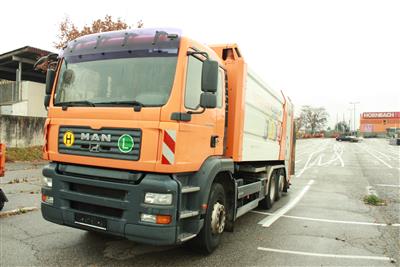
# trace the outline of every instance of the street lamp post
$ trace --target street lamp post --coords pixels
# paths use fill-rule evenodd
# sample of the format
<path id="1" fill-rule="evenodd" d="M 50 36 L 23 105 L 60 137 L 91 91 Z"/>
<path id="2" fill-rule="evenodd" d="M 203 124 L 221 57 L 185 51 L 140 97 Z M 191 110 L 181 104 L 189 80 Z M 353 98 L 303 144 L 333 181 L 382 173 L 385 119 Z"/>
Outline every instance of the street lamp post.
<path id="1" fill-rule="evenodd" d="M 355 134 L 356 130 L 356 115 L 355 117 L 356 111 L 356 105 L 361 103 L 359 102 L 350 102 L 351 105 L 353 105 L 353 130 Z"/>

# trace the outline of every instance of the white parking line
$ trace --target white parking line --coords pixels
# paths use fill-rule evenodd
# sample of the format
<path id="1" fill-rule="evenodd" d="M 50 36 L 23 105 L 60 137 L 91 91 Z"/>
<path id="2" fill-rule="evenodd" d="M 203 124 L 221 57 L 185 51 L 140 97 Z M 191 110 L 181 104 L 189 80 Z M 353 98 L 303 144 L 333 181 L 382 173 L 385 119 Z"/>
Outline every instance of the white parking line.
<path id="1" fill-rule="evenodd" d="M 373 154 L 365 148 L 361 146 L 360 147 L 362 148 L 368 153 L 372 156 L 379 160 L 381 162 L 385 165 L 390 168 L 392 168 L 392 166 L 387 163 L 380 158 Z"/>
<path id="2" fill-rule="evenodd" d="M 344 167 L 344 162 L 342 158 L 342 155 L 344 151 L 343 149 L 343 145 L 341 146 L 340 146 L 336 144 L 333 145 L 334 155 L 332 155 L 330 160 L 323 163 L 322 162 L 322 158 L 323 154 L 322 153 L 319 157 L 318 166 L 325 166 L 330 165 L 338 160 L 340 161 L 341 167 Z M 312 166 L 312 164 L 309 165 Z"/>
<path id="3" fill-rule="evenodd" d="M 314 253 L 307 252 L 288 250 L 277 249 L 269 248 L 259 247 L 256 249 L 264 251 L 281 253 L 290 254 L 321 257 L 338 258 L 357 259 L 376 260 L 393 262 L 395 260 L 389 257 L 381 256 L 371 256 L 351 255 L 344 255 L 334 254 Z"/>
<path id="4" fill-rule="evenodd" d="M 319 150 L 318 150 L 311 153 L 308 158 L 304 166 L 296 176 L 296 177 L 300 177 L 303 173 L 305 170 L 309 168 L 310 162 L 314 154 L 321 152 L 326 148 L 324 148 Z"/>
<path id="5" fill-rule="evenodd" d="M 399 160 L 399 157 L 396 157 L 389 155 L 383 153 L 374 148 L 370 148 L 370 150 L 371 150 L 378 153 L 383 156 L 388 160 L 394 159 L 395 160 Z"/>
<path id="6" fill-rule="evenodd" d="M 387 187 L 396 187 L 400 188 L 400 185 L 395 185 L 381 184 L 375 184 L 376 186 Z"/>
<path id="7" fill-rule="evenodd" d="M 348 224 L 362 225 L 371 226 L 388 226 L 399 227 L 400 223 L 393 224 L 379 223 L 367 222 L 347 221 L 338 220 L 324 219 L 305 217 L 299 216 L 283 215 L 280 217 L 295 219 L 299 220 L 303 220 L 314 221 L 331 223 Z M 274 213 L 262 212 L 256 211 L 252 211 L 250 212 L 265 215 L 274 215 Z"/>
<path id="8" fill-rule="evenodd" d="M 281 208 L 275 213 L 271 216 L 269 216 L 258 222 L 258 224 L 262 224 L 263 227 L 268 227 L 270 226 L 277 220 L 295 206 L 301 199 L 309 189 L 310 187 L 314 182 L 314 180 L 310 180 L 308 183 L 298 195 L 290 202 Z"/>

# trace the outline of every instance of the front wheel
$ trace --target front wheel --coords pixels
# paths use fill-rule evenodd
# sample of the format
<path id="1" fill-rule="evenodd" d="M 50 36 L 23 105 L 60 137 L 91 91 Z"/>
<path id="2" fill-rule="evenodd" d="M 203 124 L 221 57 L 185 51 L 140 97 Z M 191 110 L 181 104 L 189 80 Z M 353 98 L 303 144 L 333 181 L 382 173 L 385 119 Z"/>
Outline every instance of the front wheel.
<path id="1" fill-rule="evenodd" d="M 0 201 L 0 212 L 3 208 L 5 203 L 2 201 Z"/>
<path id="2" fill-rule="evenodd" d="M 195 247 L 197 249 L 204 253 L 209 254 L 213 252 L 218 246 L 220 242 L 221 237 L 225 227 L 226 221 L 225 191 L 222 185 L 218 183 L 212 185 L 208 203 L 207 211 L 205 217 L 204 221 L 204 225 L 198 236 L 194 239 L 192 243 Z"/>

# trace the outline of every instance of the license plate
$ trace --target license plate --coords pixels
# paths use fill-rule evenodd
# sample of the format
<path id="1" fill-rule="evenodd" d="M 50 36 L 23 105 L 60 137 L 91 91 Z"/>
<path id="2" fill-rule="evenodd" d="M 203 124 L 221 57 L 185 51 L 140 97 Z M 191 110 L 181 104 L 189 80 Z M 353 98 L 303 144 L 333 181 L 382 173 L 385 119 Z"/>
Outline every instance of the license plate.
<path id="1" fill-rule="evenodd" d="M 105 230 L 107 229 L 107 220 L 103 218 L 95 216 L 77 213 L 75 213 L 75 223 L 77 224 L 86 226 L 98 229 Z"/>

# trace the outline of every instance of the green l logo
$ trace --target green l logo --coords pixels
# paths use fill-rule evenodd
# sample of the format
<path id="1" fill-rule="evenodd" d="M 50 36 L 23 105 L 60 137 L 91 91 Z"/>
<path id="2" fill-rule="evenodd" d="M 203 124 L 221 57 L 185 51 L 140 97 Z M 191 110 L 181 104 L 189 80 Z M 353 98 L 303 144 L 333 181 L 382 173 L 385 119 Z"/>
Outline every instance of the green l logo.
<path id="1" fill-rule="evenodd" d="M 128 153 L 133 149 L 134 143 L 132 136 L 128 135 L 129 134 L 125 134 L 121 136 L 120 136 L 118 140 L 118 147 L 120 151 L 124 153 Z"/>

